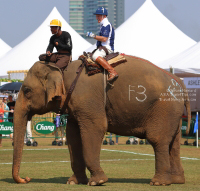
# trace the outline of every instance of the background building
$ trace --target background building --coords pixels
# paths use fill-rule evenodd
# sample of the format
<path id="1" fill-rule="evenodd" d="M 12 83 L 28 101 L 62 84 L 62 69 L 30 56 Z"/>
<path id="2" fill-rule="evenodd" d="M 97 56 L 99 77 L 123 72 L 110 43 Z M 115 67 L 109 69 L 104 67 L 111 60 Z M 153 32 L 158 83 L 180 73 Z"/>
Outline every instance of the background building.
<path id="1" fill-rule="evenodd" d="M 98 34 L 99 30 L 99 25 L 97 22 L 96 18 L 93 14 L 98 7 L 105 7 L 108 11 L 108 18 L 111 23 L 115 29 L 124 22 L 124 0 L 70 0 L 69 10 L 69 22 L 71 27 L 77 31 L 80 35 L 86 39 L 85 35 L 87 31 L 90 31 L 96 34 Z M 88 38 L 88 39 L 91 43 L 94 40 Z"/>
<path id="2" fill-rule="evenodd" d="M 83 35 L 84 17 L 84 0 L 70 0 L 70 7 L 69 5 L 70 12 L 69 16 L 70 20 L 69 23 L 72 28 L 81 35 Z"/>

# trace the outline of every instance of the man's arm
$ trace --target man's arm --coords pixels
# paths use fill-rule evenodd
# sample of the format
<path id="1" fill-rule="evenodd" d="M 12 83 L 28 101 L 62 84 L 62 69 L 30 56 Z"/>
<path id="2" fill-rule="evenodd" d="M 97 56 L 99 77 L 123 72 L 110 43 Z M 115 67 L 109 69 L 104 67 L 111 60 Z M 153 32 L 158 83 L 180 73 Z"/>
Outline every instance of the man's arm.
<path id="1" fill-rule="evenodd" d="M 101 31 L 102 35 L 103 36 L 100 36 L 96 35 L 91 32 L 87 32 L 86 36 L 90 37 L 102 42 L 106 42 L 108 40 L 110 29 L 110 25 L 105 26 L 107 27 L 102 27 Z"/>
<path id="2" fill-rule="evenodd" d="M 68 50 L 70 53 L 72 49 L 72 42 L 70 34 L 66 32 L 64 35 L 65 40 L 65 44 L 62 44 L 59 40 L 58 43 L 58 47 L 62 48 L 63 49 Z"/>
<path id="3" fill-rule="evenodd" d="M 95 39 L 102 42 L 106 42 L 108 39 L 108 37 L 101 36 L 97 36 L 97 35 L 93 38 Z"/>
<path id="4" fill-rule="evenodd" d="M 53 51 L 54 45 L 54 41 L 53 43 L 52 37 L 49 42 L 49 44 L 47 48 L 46 53 L 50 56 Z"/>
<path id="5" fill-rule="evenodd" d="M 96 39 L 97 41 L 106 42 L 108 39 L 108 37 L 102 36 L 98 36 L 94 34 L 91 32 L 87 32 L 86 36 Z"/>

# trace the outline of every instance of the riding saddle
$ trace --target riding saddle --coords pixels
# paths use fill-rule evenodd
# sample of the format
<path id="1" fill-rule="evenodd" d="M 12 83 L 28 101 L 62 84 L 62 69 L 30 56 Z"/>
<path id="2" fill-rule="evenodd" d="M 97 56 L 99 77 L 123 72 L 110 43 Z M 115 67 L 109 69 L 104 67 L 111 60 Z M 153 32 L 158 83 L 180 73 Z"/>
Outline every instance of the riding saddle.
<path id="1" fill-rule="evenodd" d="M 87 74 L 90 76 L 95 74 L 98 73 L 102 72 L 104 70 L 102 66 L 92 60 L 92 53 L 89 53 L 83 52 L 83 55 L 82 55 L 78 58 L 81 59 L 85 60 L 86 64 Z M 126 58 L 121 54 L 118 53 L 120 52 L 115 52 L 117 53 L 113 53 L 106 55 L 105 59 L 112 67 L 116 67 L 118 65 L 122 63 L 127 62 Z"/>

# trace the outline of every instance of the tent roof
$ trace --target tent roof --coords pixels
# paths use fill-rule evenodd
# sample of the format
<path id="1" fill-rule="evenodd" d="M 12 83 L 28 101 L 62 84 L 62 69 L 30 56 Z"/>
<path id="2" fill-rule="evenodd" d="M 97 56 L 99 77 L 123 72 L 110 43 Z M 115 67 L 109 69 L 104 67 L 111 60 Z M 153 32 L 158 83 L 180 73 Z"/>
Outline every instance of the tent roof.
<path id="1" fill-rule="evenodd" d="M 190 38 L 181 31 L 158 10 L 151 0 L 146 0 L 144 4 L 124 23 L 120 27 L 116 29 L 116 39 L 115 44 L 116 50 L 122 52 L 144 58 L 154 63 L 162 61 L 175 55 L 181 52 L 195 44 L 196 42 Z"/>
<path id="2" fill-rule="evenodd" d="M 197 43 L 191 47 L 177 55 L 171 58 L 157 64 L 160 67 L 165 69 L 169 69 L 171 67 L 175 69 L 174 73 L 191 73 L 200 74 L 200 42 Z"/>
<path id="3" fill-rule="evenodd" d="M 0 38 L 0 51 L 1 49 L 0 54 L 0 58 L 10 50 L 13 49 Z"/>
<path id="4" fill-rule="evenodd" d="M 127 20 L 115 30 L 115 51 L 144 58 L 156 64 L 161 61 L 165 60 L 181 52 L 195 44 L 196 42 L 181 31 L 158 10 L 151 0 L 146 0 L 142 6 Z M 94 45 L 85 51 L 90 51 L 96 47 Z"/>
<path id="5" fill-rule="evenodd" d="M 81 37 L 65 20 L 60 14 L 56 8 L 55 6 L 49 15 L 46 19 L 32 34 L 23 41 L 16 46 L 0 59 L 0 67 L 1 65 L 0 75 L 4 75 L 7 74 L 7 71 L 12 70 L 25 70 L 30 69 L 33 64 L 38 60 L 39 55 L 46 52 L 46 49 L 49 43 L 49 40 L 52 35 L 50 31 L 49 25 L 51 20 L 54 19 L 59 19 L 62 23 L 62 30 L 65 31 L 69 32 L 72 38 L 73 49 L 72 50 L 72 59 L 77 57 L 82 54 L 84 50 L 91 46 L 91 44 Z M 56 50 L 55 47 L 54 50 Z"/>

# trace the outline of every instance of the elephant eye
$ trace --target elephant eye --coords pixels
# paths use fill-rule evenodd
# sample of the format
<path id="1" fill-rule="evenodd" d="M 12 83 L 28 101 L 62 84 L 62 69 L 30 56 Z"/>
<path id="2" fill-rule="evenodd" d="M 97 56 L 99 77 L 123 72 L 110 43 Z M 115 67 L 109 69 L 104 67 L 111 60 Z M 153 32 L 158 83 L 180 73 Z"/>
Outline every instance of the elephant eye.
<path id="1" fill-rule="evenodd" d="M 27 87 L 24 87 L 24 93 L 25 95 L 29 95 L 29 94 L 31 91 L 31 89 Z"/>

